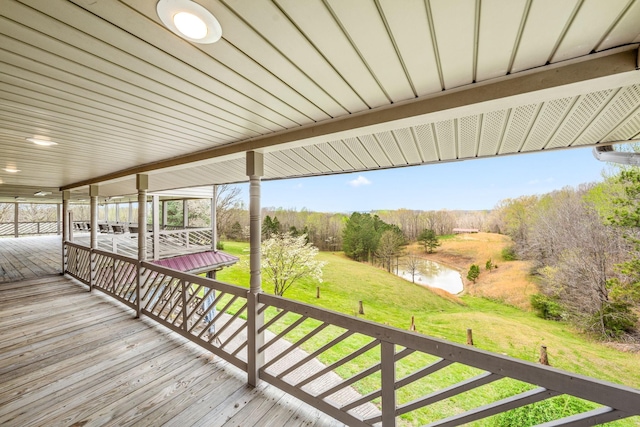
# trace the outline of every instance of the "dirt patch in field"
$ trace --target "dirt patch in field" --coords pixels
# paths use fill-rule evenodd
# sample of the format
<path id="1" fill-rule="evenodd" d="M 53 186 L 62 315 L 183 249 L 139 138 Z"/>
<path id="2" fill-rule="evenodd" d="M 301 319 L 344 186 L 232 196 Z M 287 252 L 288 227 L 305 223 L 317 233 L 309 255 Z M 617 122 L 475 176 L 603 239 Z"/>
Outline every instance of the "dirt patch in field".
<path id="1" fill-rule="evenodd" d="M 531 266 L 528 261 L 503 261 L 501 253 L 504 248 L 511 246 L 511 239 L 507 236 L 490 233 L 457 234 L 455 237 L 441 240 L 441 246 L 432 254 L 424 254 L 424 257 L 458 270 L 463 278 L 466 293 L 473 295 L 486 297 L 502 301 L 507 304 L 526 309 L 530 309 L 530 295 L 538 291 L 537 285 L 531 280 L 529 273 Z M 467 273 L 472 264 L 477 264 L 480 268 L 481 273 L 475 284 L 466 279 Z M 485 269 L 488 259 L 497 267 L 489 271 Z M 422 248 L 416 245 L 411 249 L 422 252 Z"/>

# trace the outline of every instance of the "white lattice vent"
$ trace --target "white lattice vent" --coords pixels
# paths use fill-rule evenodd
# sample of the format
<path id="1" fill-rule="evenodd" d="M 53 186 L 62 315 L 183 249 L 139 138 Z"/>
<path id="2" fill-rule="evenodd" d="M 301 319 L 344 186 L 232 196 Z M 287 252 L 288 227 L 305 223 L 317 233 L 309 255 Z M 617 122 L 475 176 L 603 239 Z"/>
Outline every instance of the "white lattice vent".
<path id="1" fill-rule="evenodd" d="M 383 132 L 381 133 L 376 133 L 375 135 L 380 144 L 382 148 L 389 157 L 393 165 L 406 165 L 407 163 L 393 135 L 389 132 Z"/>
<path id="2" fill-rule="evenodd" d="M 352 165 L 345 160 L 336 149 L 331 145 L 334 143 L 338 144 L 338 141 L 333 141 L 335 142 L 329 143 L 330 142 L 321 143 L 316 146 L 323 154 L 329 158 L 344 171 L 350 171 L 354 169 Z"/>
<path id="3" fill-rule="evenodd" d="M 509 115 L 509 119 L 507 123 L 504 136 L 501 145 L 498 150 L 498 154 L 506 154 L 515 153 L 520 151 L 529 132 L 542 105 L 540 104 L 531 104 L 514 108 Z"/>
<path id="4" fill-rule="evenodd" d="M 422 154 L 423 159 L 427 162 L 433 162 L 439 160 L 439 154 L 438 154 L 433 134 L 432 124 L 426 124 L 414 127 L 414 131 L 417 139 L 418 146 Z"/>
<path id="5" fill-rule="evenodd" d="M 331 170 L 340 170 L 343 168 L 340 166 L 322 150 L 316 145 L 310 145 L 305 148 L 309 154 L 325 165 Z M 323 144 L 326 148 L 329 145 Z"/>
<path id="6" fill-rule="evenodd" d="M 571 107 L 576 98 L 570 98 L 552 100 L 544 103 L 529 134 L 521 151 L 536 151 L 542 149 L 547 143 L 556 130 L 563 119 Z"/>
<path id="7" fill-rule="evenodd" d="M 560 128 L 549 142 L 545 148 L 569 147 L 580 135 L 602 109 L 614 93 L 613 89 L 603 91 L 595 92 L 580 96 Z"/>
<path id="8" fill-rule="evenodd" d="M 461 117 L 457 122 L 458 126 L 458 158 L 471 158 L 476 156 L 480 129 L 480 115 Z"/>
<path id="9" fill-rule="evenodd" d="M 343 158 L 350 164 L 351 164 L 353 169 L 359 170 L 364 167 L 363 163 L 357 158 L 350 146 L 353 142 L 350 144 L 343 140 L 344 141 L 335 141 L 330 143 Z M 359 145 L 360 142 L 356 140 Z"/>
<path id="10" fill-rule="evenodd" d="M 640 136 L 640 132 L 637 130 L 640 129 L 640 106 L 634 114 L 633 114 L 625 121 L 623 125 L 619 127 L 616 131 L 604 138 L 604 141 L 618 141 L 622 140 L 635 139 Z"/>
<path id="11" fill-rule="evenodd" d="M 290 152 L 289 156 L 295 161 L 297 156 L 300 161 L 307 165 L 307 169 L 314 170 L 314 173 L 326 173 L 331 172 L 331 169 L 322 162 L 315 157 L 308 151 L 303 147 L 293 149 L 289 150 L 286 150 Z"/>
<path id="12" fill-rule="evenodd" d="M 291 158 L 281 151 L 282 152 L 271 152 L 268 157 L 272 158 L 275 164 L 279 164 L 283 168 L 287 168 L 291 171 L 293 171 L 293 174 L 297 176 L 307 175 L 311 173 L 311 171 L 307 169 L 302 165 L 298 162 L 292 161 Z"/>
<path id="13" fill-rule="evenodd" d="M 604 141 L 626 140 L 635 137 L 638 133 L 638 124 L 640 121 L 640 85 L 635 85 L 628 88 L 623 98 L 625 107 L 629 108 L 630 112 L 629 116 L 620 123 L 615 130 L 608 135 L 604 137 Z"/>
<path id="14" fill-rule="evenodd" d="M 457 158 L 456 146 L 455 129 L 453 120 L 442 121 L 434 123 L 436 138 L 441 160 L 452 160 Z"/>
<path id="15" fill-rule="evenodd" d="M 380 148 L 374 137 L 367 135 L 360 138 L 345 138 L 345 142 L 362 163 L 371 168 L 375 168 L 380 167 L 381 164 L 376 159 L 380 156 L 375 156 L 371 153 L 377 153 L 381 152 Z M 384 153 L 382 153 L 382 157 L 384 157 Z"/>
<path id="16" fill-rule="evenodd" d="M 496 154 L 499 148 L 503 135 L 506 122 L 508 118 L 508 110 L 500 110 L 498 111 L 490 112 L 483 115 L 482 128 L 479 151 L 479 156 L 492 156 Z"/>
<path id="17" fill-rule="evenodd" d="M 422 160 L 417 148 L 416 143 L 412 134 L 411 130 L 408 128 L 394 130 L 392 133 L 396 140 L 408 164 L 418 164 L 422 162 Z"/>
<path id="18" fill-rule="evenodd" d="M 622 121 L 635 109 L 640 101 L 640 86 L 634 85 L 623 88 L 617 92 L 598 116 L 592 122 L 579 138 L 574 142 L 573 146 L 582 145 L 590 145 L 604 140 L 606 136 L 619 126 Z"/>

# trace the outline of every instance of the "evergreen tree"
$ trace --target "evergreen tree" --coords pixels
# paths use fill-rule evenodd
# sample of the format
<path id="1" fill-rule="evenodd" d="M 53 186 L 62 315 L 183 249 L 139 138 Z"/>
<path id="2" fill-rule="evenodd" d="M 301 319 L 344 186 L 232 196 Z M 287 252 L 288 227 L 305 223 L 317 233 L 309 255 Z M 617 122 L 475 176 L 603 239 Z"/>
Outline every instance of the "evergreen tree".
<path id="1" fill-rule="evenodd" d="M 434 230 L 430 229 L 424 229 L 418 237 L 418 241 L 424 246 L 425 251 L 429 253 L 433 253 L 436 247 L 441 245 L 436 234 Z"/>
<path id="2" fill-rule="evenodd" d="M 480 274 L 480 269 L 478 265 L 474 264 L 472 264 L 469 270 L 467 275 L 467 279 L 475 283 Z"/>

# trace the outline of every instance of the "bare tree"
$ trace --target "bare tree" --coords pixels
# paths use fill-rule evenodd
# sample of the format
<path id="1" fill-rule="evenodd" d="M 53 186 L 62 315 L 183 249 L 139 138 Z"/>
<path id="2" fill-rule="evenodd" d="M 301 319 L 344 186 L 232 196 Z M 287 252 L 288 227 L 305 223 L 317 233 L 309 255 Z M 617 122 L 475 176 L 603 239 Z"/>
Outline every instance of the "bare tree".
<path id="1" fill-rule="evenodd" d="M 0 203 L 0 222 L 12 222 L 14 218 L 14 204 L 12 203 Z"/>
<path id="2" fill-rule="evenodd" d="M 222 184 L 217 186 L 216 213 L 217 224 L 216 226 L 218 235 L 222 236 L 224 234 L 229 230 L 235 221 L 232 221 L 235 210 L 240 209 L 244 209 L 243 204 L 240 198 L 241 190 L 238 186 L 227 184 Z"/>
<path id="3" fill-rule="evenodd" d="M 405 263 L 404 267 L 408 273 L 412 275 L 412 283 L 415 283 L 415 275 L 419 272 L 419 268 L 422 260 L 415 252 L 409 252 L 405 259 Z"/>

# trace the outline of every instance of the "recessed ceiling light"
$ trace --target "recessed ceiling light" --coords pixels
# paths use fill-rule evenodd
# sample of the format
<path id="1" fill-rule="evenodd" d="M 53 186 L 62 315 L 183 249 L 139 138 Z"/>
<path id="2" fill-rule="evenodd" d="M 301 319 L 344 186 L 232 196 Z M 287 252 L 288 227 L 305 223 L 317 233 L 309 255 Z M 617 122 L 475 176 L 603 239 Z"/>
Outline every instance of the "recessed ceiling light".
<path id="1" fill-rule="evenodd" d="M 217 19 L 207 9 L 192 1 L 188 0 L 159 0 L 156 7 L 157 13 L 160 19 L 166 27 L 176 34 L 183 38 L 192 42 L 206 44 L 214 43 L 220 39 L 222 34 L 222 29 Z"/>
<path id="2" fill-rule="evenodd" d="M 10 173 L 17 173 L 21 171 L 16 168 L 10 167 L 6 167 L 8 168 L 4 168 L 3 170 Z"/>
<path id="3" fill-rule="evenodd" d="M 56 142 L 41 138 L 26 138 L 26 140 L 35 144 L 42 146 L 48 146 L 57 145 L 57 143 Z"/>

